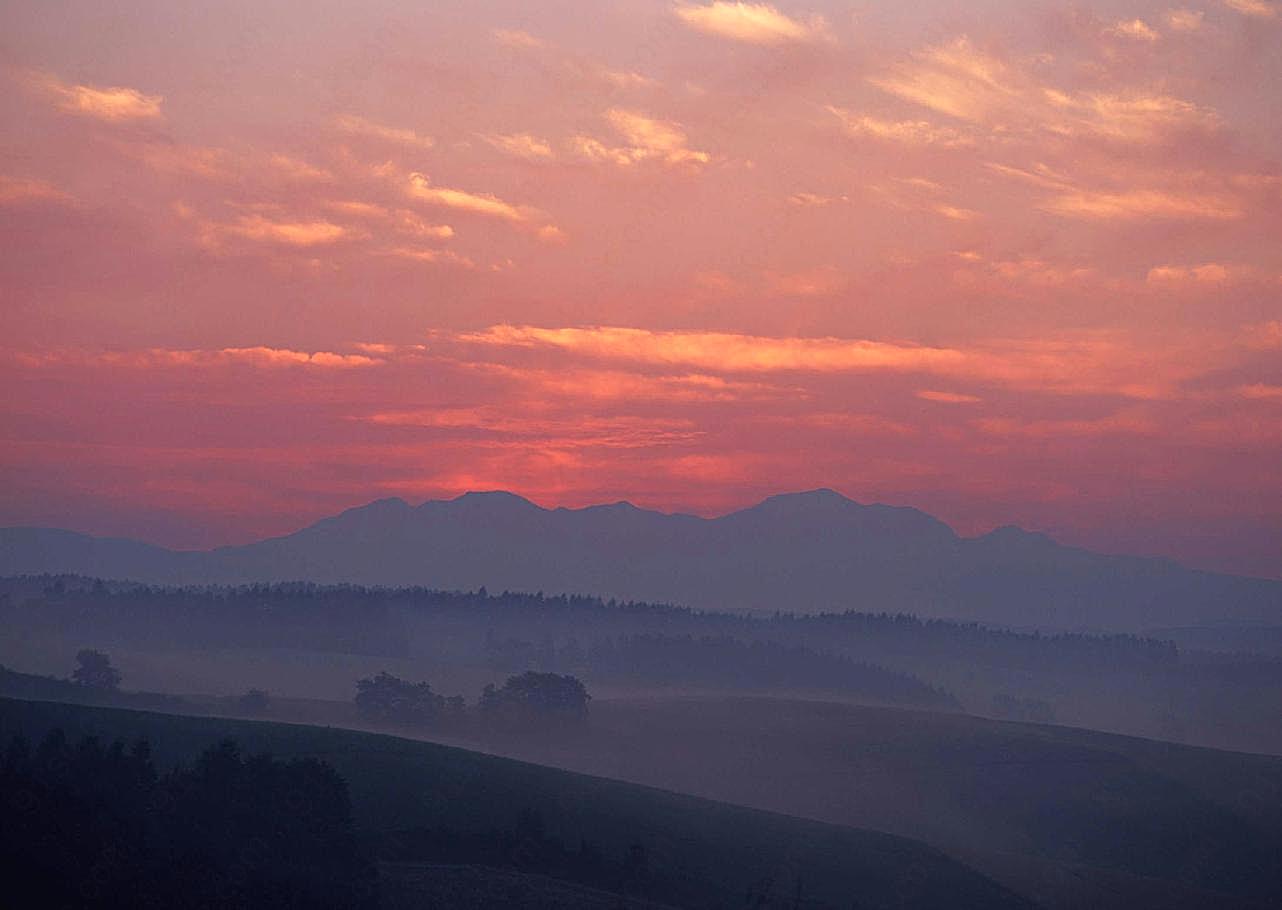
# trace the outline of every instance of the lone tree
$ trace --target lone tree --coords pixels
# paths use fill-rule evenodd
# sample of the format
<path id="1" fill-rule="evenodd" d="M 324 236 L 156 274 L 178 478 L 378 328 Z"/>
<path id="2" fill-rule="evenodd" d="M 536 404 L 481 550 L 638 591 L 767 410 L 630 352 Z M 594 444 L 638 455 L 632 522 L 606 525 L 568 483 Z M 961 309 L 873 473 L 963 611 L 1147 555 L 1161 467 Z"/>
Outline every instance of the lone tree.
<path id="1" fill-rule="evenodd" d="M 367 719 L 378 722 L 411 725 L 430 723 L 439 718 L 446 708 L 446 698 L 432 692 L 430 685 L 426 682 L 410 683 L 384 671 L 371 678 L 358 679 L 355 703 L 360 714 Z"/>
<path id="2" fill-rule="evenodd" d="M 577 722 L 586 718 L 590 696 L 582 682 L 572 675 L 529 671 L 518 676 L 509 677 L 500 690 L 491 685 L 487 686 L 482 694 L 479 705 L 483 714 L 502 719 L 529 722 Z"/>
<path id="3" fill-rule="evenodd" d="M 121 673 L 111 665 L 108 655 L 100 651 L 92 649 L 82 649 L 76 656 L 78 666 L 72 674 L 73 681 L 79 685 L 90 688 L 108 691 L 118 690 L 122 677 Z"/>

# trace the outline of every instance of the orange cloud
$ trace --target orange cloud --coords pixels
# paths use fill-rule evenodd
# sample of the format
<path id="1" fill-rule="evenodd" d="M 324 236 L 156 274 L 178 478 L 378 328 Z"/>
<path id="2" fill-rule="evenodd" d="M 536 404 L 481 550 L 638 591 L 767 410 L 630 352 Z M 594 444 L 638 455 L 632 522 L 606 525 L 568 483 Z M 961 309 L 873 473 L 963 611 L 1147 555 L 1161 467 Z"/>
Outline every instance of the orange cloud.
<path id="1" fill-rule="evenodd" d="M 69 203 L 74 201 L 73 197 L 48 181 L 0 175 L 0 205 L 11 205 L 37 201 L 46 201 L 60 203 Z"/>
<path id="2" fill-rule="evenodd" d="M 1282 348 L 1282 320 L 1277 320 L 1246 327 L 1243 333 L 1243 342 L 1247 348 L 1259 350 L 1268 350 Z"/>
<path id="3" fill-rule="evenodd" d="M 1152 435 L 1159 431 L 1158 425 L 1150 419 L 1128 414 L 1118 414 L 1092 420 L 1034 420 L 1028 421 L 1005 418 L 989 418 L 976 421 L 976 426 L 984 432 L 995 436 L 1037 438 L 1064 437 L 1090 437 L 1120 435 Z"/>
<path id="4" fill-rule="evenodd" d="M 425 240 L 447 240 L 456 236 L 452 226 L 445 224 L 437 224 L 426 222 L 415 213 L 405 209 L 392 209 L 376 204 L 358 200 L 332 200 L 322 203 L 322 208 L 351 217 L 380 222 L 402 234 Z"/>
<path id="5" fill-rule="evenodd" d="M 759 45 L 777 45 L 795 43 L 811 43 L 829 39 L 826 21 L 820 16 L 813 16 L 805 21 L 789 17 L 770 5 L 718 0 L 705 6 L 678 6 L 674 12 L 689 27 L 705 33 L 740 42 Z"/>
<path id="6" fill-rule="evenodd" d="M 235 176 L 235 170 L 228 154 L 224 149 L 159 142 L 140 142 L 124 144 L 118 146 L 124 153 L 142 161 L 144 165 L 157 172 L 215 180 L 227 180 Z"/>
<path id="7" fill-rule="evenodd" d="M 951 128 L 938 126 L 923 120 L 891 121 L 853 113 L 830 104 L 826 109 L 840 120 L 847 134 L 856 138 L 871 138 L 911 146 L 932 146 L 951 148 L 970 146 L 974 144 L 973 139 Z"/>
<path id="8" fill-rule="evenodd" d="M 252 240 L 304 247 L 332 243 L 350 234 L 347 229 L 337 224 L 323 220 L 309 221 L 281 221 L 269 219 L 259 214 L 242 215 L 235 223 L 222 228 L 228 233 Z"/>
<path id="9" fill-rule="evenodd" d="M 1199 30 L 1203 27 L 1204 13 L 1198 10 L 1180 9 L 1174 9 L 1167 12 L 1166 17 L 1166 25 L 1174 31 L 1185 32 L 1194 32 Z"/>
<path id="10" fill-rule="evenodd" d="M 1161 284 L 1194 282 L 1214 284 L 1221 284 L 1229 279 L 1229 268 L 1214 262 L 1190 267 L 1168 265 L 1153 267 L 1147 274 L 1146 281 L 1151 284 Z"/>
<path id="11" fill-rule="evenodd" d="M 372 423 L 389 426 L 478 431 L 489 434 L 530 439 L 545 448 L 644 448 L 692 441 L 703 435 L 690 420 L 682 418 L 651 418 L 628 415 L 608 416 L 573 415 L 555 416 L 525 412 L 515 413 L 509 408 L 494 406 L 479 406 L 466 408 L 445 408 L 373 413 L 364 419 Z"/>
<path id="12" fill-rule="evenodd" d="M 758 372 L 784 370 L 823 372 L 866 369 L 920 369 L 962 363 L 964 354 L 950 349 L 900 345 L 871 341 L 828 338 L 777 338 L 708 332 L 659 332 L 625 327 L 545 328 L 502 324 L 477 332 L 460 334 L 459 339 L 474 343 L 508 346 L 548 346 L 596 357 L 675 365 L 691 365 L 718 370 Z"/>
<path id="13" fill-rule="evenodd" d="M 427 176 L 412 172 L 409 176 L 407 191 L 411 197 L 431 204 L 512 222 L 527 222 L 538 215 L 533 210 L 508 203 L 491 194 L 477 193 L 433 185 Z"/>
<path id="14" fill-rule="evenodd" d="M 333 180 L 333 176 L 330 172 L 312 165 L 305 161 L 282 154 L 273 154 L 269 160 L 270 166 L 279 173 L 291 179 L 305 181 L 325 182 Z"/>
<path id="15" fill-rule="evenodd" d="M 1246 213 L 1240 200 L 1227 194 L 1188 192 L 1173 190 L 1136 189 L 1120 191 L 1088 190 L 1074 190 L 1045 200 L 1038 206 L 1046 211 L 1066 217 L 1096 220 L 1189 219 L 1230 220 L 1240 218 Z"/>
<path id="16" fill-rule="evenodd" d="M 469 258 L 449 250 L 405 247 L 401 246 L 385 250 L 383 254 L 395 257 L 425 263 L 446 263 L 455 265 L 468 269 L 472 269 L 476 267 L 475 263 Z"/>
<path id="17" fill-rule="evenodd" d="M 528 134 L 502 134 L 483 137 L 488 144 L 511 156 L 530 161 L 544 161 L 551 160 L 554 155 L 552 147 L 547 141 Z"/>
<path id="18" fill-rule="evenodd" d="M 681 367 L 716 373 L 829 373 L 890 372 L 931 374 L 1057 394 L 1101 394 L 1151 400 L 1174 395 L 1183 379 L 1220 360 L 1221 352 L 1201 349 L 1158 352 L 1136 348 L 1124 340 L 1099 333 L 1052 339 L 996 340 L 963 348 L 832 337 L 775 337 L 699 331 L 661 331 L 615 326 L 545 328 L 526 325 L 498 324 L 481 331 L 456 334 L 454 341 L 493 347 L 544 348 L 589 358 L 646 364 L 656 368 Z"/>
<path id="19" fill-rule="evenodd" d="M 929 212 L 954 221 L 971 221 L 981 217 L 979 212 L 953 204 L 937 197 L 945 190 L 943 186 L 929 179 L 918 177 L 895 178 L 891 185 L 877 185 L 868 188 L 886 202 L 896 208 L 913 211 Z"/>
<path id="20" fill-rule="evenodd" d="M 1263 19 L 1272 19 L 1277 17 L 1278 13 L 1276 6 L 1263 0 L 1223 0 L 1224 5 L 1248 17 Z"/>
<path id="21" fill-rule="evenodd" d="M 429 136 L 421 135 L 410 129 L 386 126 L 355 115 L 340 115 L 334 119 L 335 126 L 341 131 L 349 134 L 373 138 L 396 144 L 425 149 L 434 148 L 435 140 Z"/>
<path id="22" fill-rule="evenodd" d="M 805 271 L 767 275 L 770 292 L 775 294 L 794 297 L 827 296 L 840 292 L 848 284 L 848 279 L 839 269 L 830 266 Z"/>
<path id="23" fill-rule="evenodd" d="M 807 192 L 800 192 L 789 195 L 788 200 L 791 204 L 800 207 L 823 207 L 839 202 L 848 202 L 849 198 L 845 195 L 835 196 L 829 196 Z"/>
<path id="24" fill-rule="evenodd" d="M 916 397 L 932 402 L 952 404 L 968 404 L 982 402 L 981 398 L 971 395 L 942 391 L 923 389 L 915 392 Z"/>
<path id="25" fill-rule="evenodd" d="M 1068 93 L 1038 82 L 1029 73 L 975 47 L 967 37 L 922 51 L 884 75 L 874 77 L 871 82 L 889 93 L 956 118 L 980 124 L 1003 135 L 1014 129 L 1047 132 L 1063 136 L 1095 136 L 1126 143 L 1147 144 L 1163 142 L 1179 131 L 1215 129 L 1219 123 L 1217 115 L 1190 102 L 1163 95 L 1134 92 Z"/>
<path id="26" fill-rule="evenodd" d="M 1149 43 L 1153 43 L 1159 40 L 1160 34 L 1142 20 L 1137 18 L 1118 22 L 1107 30 L 1109 34 L 1119 37 L 1131 39 Z"/>
<path id="27" fill-rule="evenodd" d="M 591 161 L 609 163 L 625 167 L 646 161 L 659 161 L 669 165 L 702 165 L 711 161 L 711 155 L 705 152 L 689 149 L 687 136 L 677 123 L 651 118 L 636 112 L 616 108 L 606 111 L 605 118 L 628 145 L 620 147 L 608 145 L 591 137 L 576 136 L 571 139 L 571 148 L 578 156 Z"/>
<path id="28" fill-rule="evenodd" d="M 31 77 L 32 84 L 53 97 L 57 106 L 63 111 L 110 122 L 123 122 L 156 119 L 162 116 L 161 107 L 164 97 L 157 95 L 147 95 L 133 88 L 115 86 L 103 87 L 80 84 L 67 84 L 49 74 L 36 74 Z"/>
<path id="29" fill-rule="evenodd" d="M 513 48 L 535 49 L 545 47 L 547 43 L 529 33 L 522 30 L 508 29 L 497 29 L 492 32 L 493 39 L 502 46 Z"/>
<path id="30" fill-rule="evenodd" d="M 385 363 L 383 359 L 362 354 L 343 354 L 327 351 L 310 352 L 259 345 L 247 347 L 230 347 L 219 349 L 183 349 L 153 348 L 140 350 L 95 352 L 71 349 L 36 352 L 22 352 L 17 355 L 23 366 L 46 367 L 68 364 L 133 368 L 174 367 L 209 367 L 232 364 L 243 364 L 261 367 L 307 366 L 325 368 L 346 368 L 376 366 Z"/>
<path id="31" fill-rule="evenodd" d="M 1241 397 L 1254 400 L 1265 400 L 1282 399 L 1282 386 L 1258 383 L 1240 387 L 1237 392 Z"/>

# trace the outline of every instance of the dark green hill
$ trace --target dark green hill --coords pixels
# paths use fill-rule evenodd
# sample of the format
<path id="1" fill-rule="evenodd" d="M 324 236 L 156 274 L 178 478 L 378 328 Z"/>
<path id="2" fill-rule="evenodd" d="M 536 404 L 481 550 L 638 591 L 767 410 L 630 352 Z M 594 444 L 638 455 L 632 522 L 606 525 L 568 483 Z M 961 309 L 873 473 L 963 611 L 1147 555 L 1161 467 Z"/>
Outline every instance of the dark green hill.
<path id="1" fill-rule="evenodd" d="M 410 828 L 478 832 L 511 826 L 519 813 L 538 813 L 550 834 L 567 844 L 590 843 L 606 856 L 639 852 L 645 857 L 640 895 L 657 902 L 687 907 L 778 906 L 888 908 L 997 908 L 1034 906 L 942 852 L 904 838 L 799 819 L 434 744 L 329 728 L 159 714 L 100 707 L 0 699 L 0 735 L 36 738 L 57 727 L 71 736 L 96 735 L 106 740 L 147 738 L 161 764 L 188 761 L 211 743 L 230 736 L 249 752 L 268 752 L 280 758 L 315 757 L 329 762 L 348 781 L 357 823 L 371 840 Z"/>

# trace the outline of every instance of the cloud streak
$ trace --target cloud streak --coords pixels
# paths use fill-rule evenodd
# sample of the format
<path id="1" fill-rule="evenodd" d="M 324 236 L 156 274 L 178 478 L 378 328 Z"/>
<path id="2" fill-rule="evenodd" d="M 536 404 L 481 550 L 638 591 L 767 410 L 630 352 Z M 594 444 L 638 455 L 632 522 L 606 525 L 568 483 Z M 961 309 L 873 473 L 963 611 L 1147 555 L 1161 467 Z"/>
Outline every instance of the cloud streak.
<path id="1" fill-rule="evenodd" d="M 787 16 L 770 4 L 718 1 L 702 6 L 683 5 L 676 8 L 675 13 L 680 20 L 692 29 L 722 38 L 753 45 L 772 46 L 792 44 L 808 44 L 830 39 L 827 24 L 821 16 L 813 16 L 803 20 Z"/>
<path id="2" fill-rule="evenodd" d="M 68 84 L 49 74 L 38 74 L 31 77 L 32 83 L 52 98 L 59 109 L 65 112 L 113 123 L 154 120 L 161 118 L 163 97 L 159 95 L 148 95 L 134 88 L 119 86 L 98 86 L 83 84 Z"/>

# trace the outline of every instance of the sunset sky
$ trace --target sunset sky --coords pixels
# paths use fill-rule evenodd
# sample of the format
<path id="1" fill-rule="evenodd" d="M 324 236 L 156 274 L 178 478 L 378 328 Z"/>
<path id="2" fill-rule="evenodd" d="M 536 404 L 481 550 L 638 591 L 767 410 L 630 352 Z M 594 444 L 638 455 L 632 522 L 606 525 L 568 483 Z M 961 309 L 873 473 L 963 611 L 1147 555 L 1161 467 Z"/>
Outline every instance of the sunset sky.
<path id="1" fill-rule="evenodd" d="M 856 499 L 919 506 L 970 535 L 1010 522 L 1099 550 L 1172 556 L 1195 566 L 1282 577 L 1282 1 L 1022 2 L 556 2 L 64 2 L 41 0 L 0 9 L 0 525 L 47 525 L 189 547 L 247 542 L 383 496 L 428 499 L 502 487 L 549 506 L 615 501 L 713 516 L 781 491 L 830 486 Z"/>

